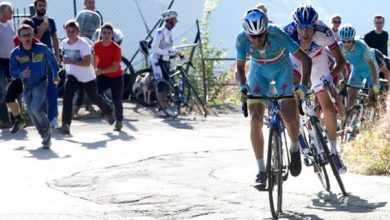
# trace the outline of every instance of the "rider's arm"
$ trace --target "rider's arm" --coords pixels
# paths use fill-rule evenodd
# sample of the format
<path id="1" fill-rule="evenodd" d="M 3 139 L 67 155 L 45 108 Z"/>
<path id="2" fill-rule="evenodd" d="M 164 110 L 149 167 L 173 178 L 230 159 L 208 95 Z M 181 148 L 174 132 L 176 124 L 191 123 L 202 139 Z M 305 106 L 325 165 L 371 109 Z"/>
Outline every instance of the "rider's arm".
<path id="1" fill-rule="evenodd" d="M 300 48 L 293 54 L 302 64 L 302 74 L 303 74 L 302 78 L 302 82 L 305 86 L 309 86 L 308 85 L 310 78 L 312 65 L 312 61 L 310 57 Z"/>
<path id="2" fill-rule="evenodd" d="M 240 85 L 245 85 L 247 80 L 246 81 L 245 68 L 246 61 L 237 60 L 237 76 L 240 83 Z"/>
<path id="3" fill-rule="evenodd" d="M 389 80 L 390 78 L 390 72 L 386 65 L 385 64 L 380 67 L 380 71 L 384 74 L 385 78 L 385 79 Z"/>
<path id="4" fill-rule="evenodd" d="M 335 76 L 343 70 L 343 68 L 345 68 L 346 61 L 344 57 L 341 52 L 340 48 L 338 44 L 337 44 L 329 50 L 331 51 L 333 57 L 334 57 L 336 61 L 336 65 L 334 65 L 333 69 L 331 71 L 331 75 L 334 76 Z"/>
<path id="5" fill-rule="evenodd" d="M 57 60 L 58 63 L 60 60 L 59 45 L 59 40 L 56 32 L 55 32 L 53 33 L 52 34 L 52 40 L 53 44 L 54 54 Z"/>
<path id="6" fill-rule="evenodd" d="M 372 80 L 374 84 L 378 84 L 377 72 L 374 61 L 372 59 L 368 59 L 370 60 L 367 60 L 367 62 L 371 70 L 371 72 Z"/>

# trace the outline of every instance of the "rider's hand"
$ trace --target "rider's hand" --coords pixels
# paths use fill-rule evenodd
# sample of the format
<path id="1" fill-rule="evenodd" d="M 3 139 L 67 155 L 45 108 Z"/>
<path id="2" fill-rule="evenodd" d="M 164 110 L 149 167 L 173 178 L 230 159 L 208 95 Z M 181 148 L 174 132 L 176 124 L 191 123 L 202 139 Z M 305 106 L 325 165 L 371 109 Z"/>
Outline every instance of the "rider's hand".
<path id="1" fill-rule="evenodd" d="M 327 81 L 331 86 L 333 83 L 333 78 L 331 74 L 326 74 L 328 75 L 324 75 L 322 78 L 323 81 Z"/>
<path id="2" fill-rule="evenodd" d="M 376 84 L 373 84 L 371 89 L 373 94 L 378 94 L 379 92 L 379 85 L 375 83 Z"/>
<path id="3" fill-rule="evenodd" d="M 338 83 L 341 90 L 345 88 L 345 83 L 344 79 L 341 79 L 341 81 L 340 79 Z"/>
<path id="4" fill-rule="evenodd" d="M 298 87 L 295 91 L 296 96 L 301 100 L 305 98 L 307 91 L 307 87 L 302 83 L 300 83 Z"/>
<path id="5" fill-rule="evenodd" d="M 241 100 L 242 102 L 246 102 L 247 101 L 248 85 L 244 84 L 240 85 Z"/>

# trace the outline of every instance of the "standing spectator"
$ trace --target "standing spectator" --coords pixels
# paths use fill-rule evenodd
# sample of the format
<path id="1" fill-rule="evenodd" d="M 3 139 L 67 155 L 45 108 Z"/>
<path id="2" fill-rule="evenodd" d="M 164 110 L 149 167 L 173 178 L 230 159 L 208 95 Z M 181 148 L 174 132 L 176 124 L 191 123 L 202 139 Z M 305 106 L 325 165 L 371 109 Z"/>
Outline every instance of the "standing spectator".
<path id="1" fill-rule="evenodd" d="M 262 11 L 266 14 L 267 14 L 268 10 L 266 5 L 263 3 L 258 3 L 255 8 L 256 8 Z M 268 22 L 269 23 L 273 23 L 270 19 Z"/>
<path id="2" fill-rule="evenodd" d="M 84 0 L 84 4 L 85 8 L 83 9 L 88 10 L 90 10 L 95 12 L 100 16 L 101 20 L 101 25 L 103 25 L 103 18 L 101 13 L 97 10 L 96 11 L 95 4 L 95 0 Z"/>
<path id="3" fill-rule="evenodd" d="M 79 27 L 77 22 L 73 20 L 69 20 L 64 26 L 68 37 L 61 42 L 61 47 L 64 52 L 63 62 L 65 65 L 67 75 L 67 79 L 65 83 L 65 88 L 63 101 L 62 122 L 62 126 L 57 129 L 62 133 L 69 135 L 70 133 L 70 126 L 72 118 L 73 98 L 75 93 L 80 87 L 84 87 L 85 90 L 90 99 L 93 103 L 97 104 L 107 118 L 108 123 L 113 125 L 115 119 L 112 113 L 113 111 L 110 105 L 100 96 L 98 94 L 96 83 L 96 78 L 94 70 L 92 66 L 91 57 L 91 52 L 88 43 L 82 38 L 78 37 L 79 31 Z"/>
<path id="4" fill-rule="evenodd" d="M 10 120 L 6 104 L 5 96 L 7 84 L 7 82 L 10 77 L 9 70 L 10 54 L 13 48 L 13 37 L 15 36 L 15 32 L 11 21 L 13 13 L 12 4 L 4 1 L 0 3 L 0 129 L 5 128 L 10 128 L 11 126 Z"/>
<path id="5" fill-rule="evenodd" d="M 11 133 L 15 133 L 26 125 L 24 118 L 22 116 L 20 106 L 17 99 L 23 92 L 23 83 L 21 78 L 16 78 L 11 81 L 7 89 L 6 96 L 6 102 L 11 112 L 15 119 L 14 125 L 13 125 L 11 129 Z M 32 29 L 34 26 L 33 21 L 30 19 L 25 19 L 20 23 L 30 26 Z M 14 47 L 18 47 L 19 46 L 21 42 L 19 36 L 15 36 L 13 40 L 14 42 Z M 42 43 L 35 37 L 33 37 L 33 41 L 36 43 Z"/>
<path id="6" fill-rule="evenodd" d="M 384 16 L 380 15 L 375 15 L 374 20 L 374 24 L 375 28 L 376 29 L 371 31 L 364 36 L 364 40 L 367 44 L 369 47 L 377 49 L 387 56 L 388 54 L 388 50 L 387 45 L 389 37 L 387 32 L 383 30 L 385 20 Z"/>
<path id="7" fill-rule="evenodd" d="M 97 81 L 98 91 L 100 95 L 103 95 L 106 90 L 109 89 L 111 90 L 112 98 L 115 108 L 115 115 L 116 119 L 115 128 L 116 131 L 121 131 L 122 127 L 123 113 L 122 97 L 123 93 L 123 72 L 120 64 L 122 55 L 120 46 L 112 40 L 114 32 L 112 25 L 108 24 L 104 24 L 101 29 L 101 40 L 95 43 L 94 47 L 95 67 L 95 71 L 97 76 Z"/>
<path id="8" fill-rule="evenodd" d="M 50 68 L 56 82 L 52 82 L 57 84 L 59 80 L 57 75 L 58 69 L 56 60 L 53 54 L 46 45 L 33 42 L 33 28 L 23 23 L 18 30 L 18 35 L 21 41 L 21 45 L 13 50 L 11 54 L 11 73 L 14 78 L 22 78 L 24 86 L 24 99 L 32 121 L 42 138 L 43 147 L 46 149 L 50 148 L 51 144 L 51 137 L 49 121 L 44 109 L 48 82 L 48 67 Z"/>
<path id="9" fill-rule="evenodd" d="M 35 36 L 39 39 L 51 49 L 49 50 L 54 50 L 54 54 L 59 64 L 59 60 L 60 62 L 59 53 L 59 41 L 57 35 L 57 31 L 55 22 L 52 18 L 48 18 L 46 15 L 47 4 L 46 0 L 34 0 L 34 5 L 36 13 L 32 18 L 34 25 Z M 57 104 L 58 94 L 57 87 L 53 83 L 53 74 L 57 73 L 49 73 L 49 77 L 47 94 L 48 102 L 48 116 L 50 123 L 53 128 L 58 126 L 58 119 L 57 121 L 58 113 L 58 102 Z"/>
<path id="10" fill-rule="evenodd" d="M 333 14 L 331 17 L 331 29 L 333 32 L 337 42 L 340 42 L 339 30 L 340 24 L 341 26 L 342 20 L 341 15 L 337 14 Z"/>

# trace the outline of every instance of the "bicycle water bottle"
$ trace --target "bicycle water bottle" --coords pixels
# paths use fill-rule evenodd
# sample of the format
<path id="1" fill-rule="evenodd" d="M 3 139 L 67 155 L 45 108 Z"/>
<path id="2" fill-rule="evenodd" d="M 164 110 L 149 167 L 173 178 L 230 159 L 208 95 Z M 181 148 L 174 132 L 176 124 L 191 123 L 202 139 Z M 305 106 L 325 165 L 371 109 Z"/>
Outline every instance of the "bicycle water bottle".
<path id="1" fill-rule="evenodd" d="M 302 134 L 299 134 L 298 139 L 298 140 L 300 144 L 300 149 L 301 153 L 302 153 L 306 154 L 310 152 L 308 145 L 307 145 L 305 140 L 304 139 Z"/>

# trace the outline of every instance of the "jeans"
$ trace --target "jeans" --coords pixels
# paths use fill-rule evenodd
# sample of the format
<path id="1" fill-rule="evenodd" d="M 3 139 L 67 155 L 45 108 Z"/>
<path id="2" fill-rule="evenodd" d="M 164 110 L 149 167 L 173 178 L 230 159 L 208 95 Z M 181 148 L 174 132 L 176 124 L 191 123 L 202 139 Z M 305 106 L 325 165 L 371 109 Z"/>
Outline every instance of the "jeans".
<path id="1" fill-rule="evenodd" d="M 10 119 L 6 103 L 6 89 L 8 82 L 7 77 L 9 69 L 8 64 L 2 61 L 0 64 L 0 123 L 10 124 Z"/>
<path id="2" fill-rule="evenodd" d="M 102 111 L 104 115 L 108 115 L 112 114 L 112 109 L 110 105 L 100 96 L 99 97 L 96 84 L 96 80 L 92 80 L 88 82 L 84 83 L 80 82 L 72 75 L 68 75 L 66 81 L 63 101 L 62 124 L 70 125 L 72 118 L 73 98 L 76 91 L 81 87 L 83 87 L 88 96 L 92 103 L 97 105 Z"/>
<path id="3" fill-rule="evenodd" d="M 103 95 L 106 90 L 110 89 L 112 95 L 112 99 L 115 109 L 115 113 L 116 121 L 121 122 L 123 121 L 123 105 L 122 101 L 123 89 L 123 76 L 112 78 L 104 76 L 98 76 L 97 79 L 97 83 L 98 91 L 99 95 Z"/>
<path id="4" fill-rule="evenodd" d="M 45 107 L 47 86 L 47 82 L 46 80 L 36 85 L 24 85 L 24 89 L 23 93 L 25 102 L 31 119 L 34 125 L 45 142 L 49 137 L 50 139 L 50 134 L 49 121 L 45 112 Z"/>

